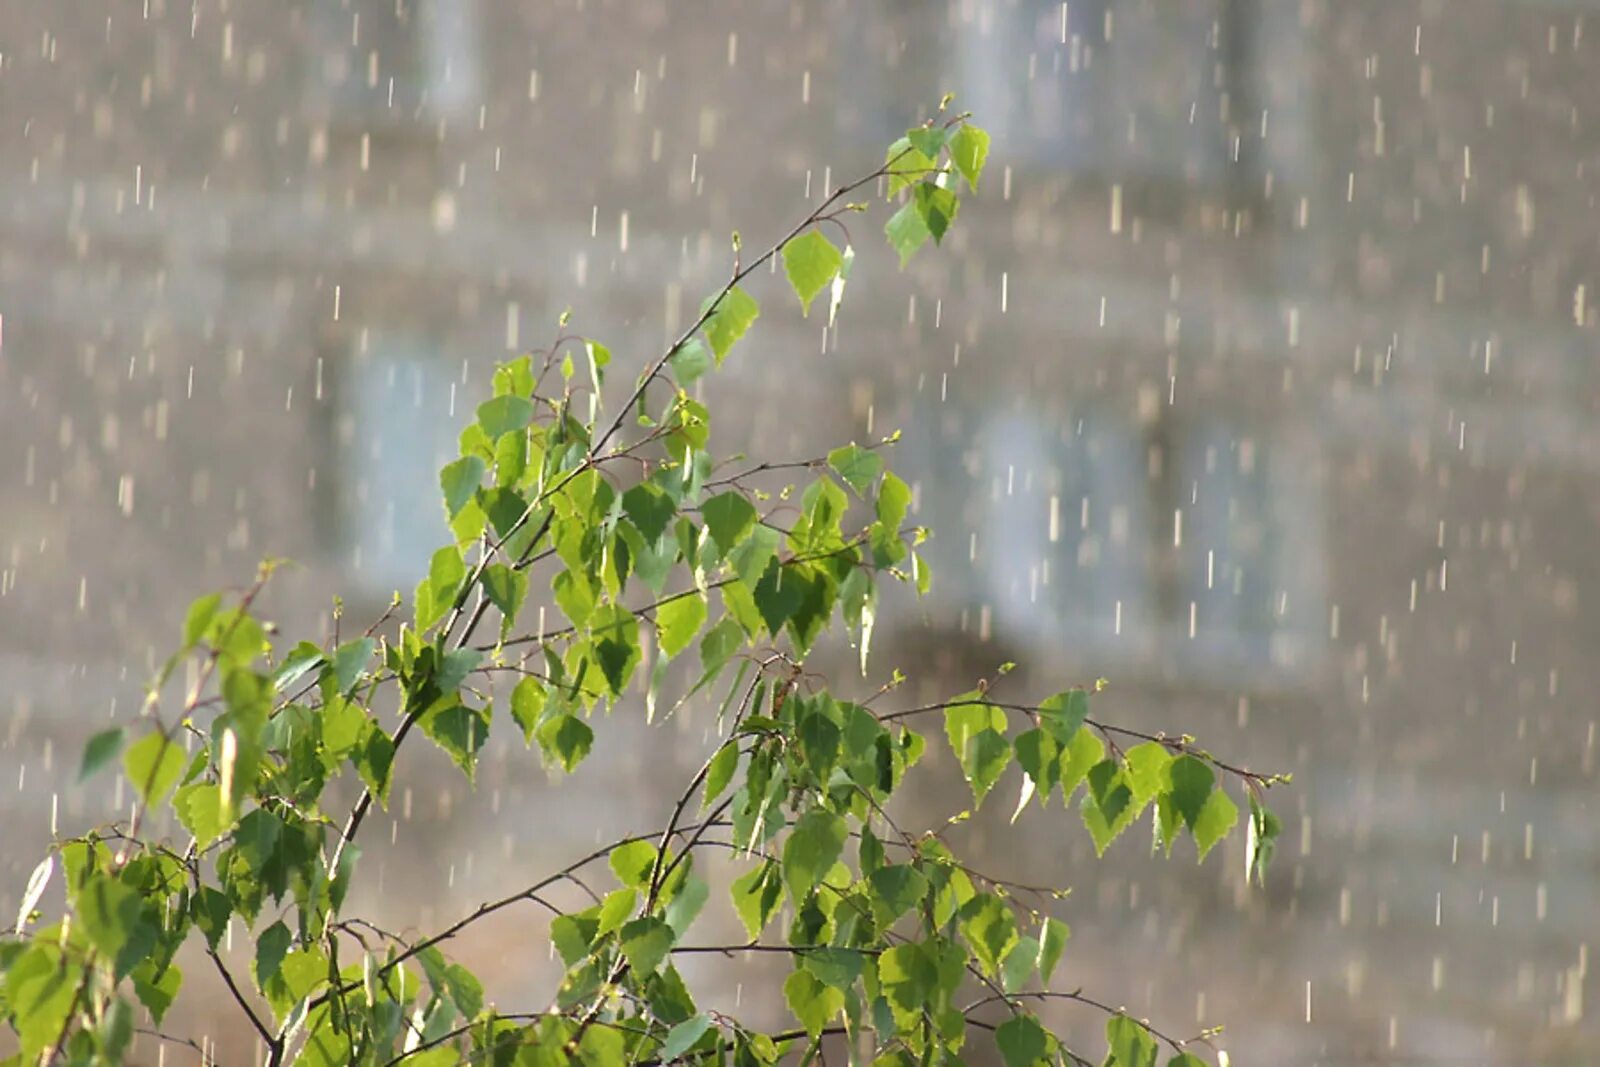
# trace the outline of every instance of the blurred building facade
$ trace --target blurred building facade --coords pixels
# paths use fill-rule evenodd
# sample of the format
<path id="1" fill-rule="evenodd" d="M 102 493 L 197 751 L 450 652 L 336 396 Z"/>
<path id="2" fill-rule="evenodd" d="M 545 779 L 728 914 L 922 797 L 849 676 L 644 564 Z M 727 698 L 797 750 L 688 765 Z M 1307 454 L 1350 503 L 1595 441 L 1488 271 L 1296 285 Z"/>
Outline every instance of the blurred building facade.
<path id="1" fill-rule="evenodd" d="M 92 9 L 23 3 L 0 8 L 0 481 L 0 667 L 13 707 L 6 752 L 19 780 L 1 874 L 19 889 L 82 737 L 115 708 L 127 711 L 193 595 L 248 580 L 262 555 L 299 560 L 272 602 L 284 626 L 324 627 L 332 589 L 361 617 L 409 586 L 442 529 L 431 478 L 499 357 L 548 343 L 561 310 L 635 364 L 675 333 L 725 272 L 726 233 L 773 232 L 822 186 L 865 167 L 948 88 L 996 137 L 986 182 L 943 249 L 897 276 L 869 218 L 841 325 L 832 332 L 779 310 L 780 278 L 758 335 L 709 387 L 727 405 L 721 447 L 784 457 L 903 427 L 897 465 L 917 482 L 917 513 L 937 531 L 935 592 L 885 623 L 884 659 L 946 692 L 1012 658 L 1032 690 L 1110 675 L 1106 714 L 1138 725 L 1190 731 L 1254 764 L 1296 771 L 1279 868 L 1266 890 L 1245 891 L 1236 854 L 1195 871 L 1147 864 L 1132 843 L 1088 874 L 1085 836 L 1033 818 L 1023 830 L 1060 847 L 1011 861 L 1079 884 L 1080 966 L 1136 1011 L 1227 1022 L 1261 1062 L 1533 1062 L 1595 1039 L 1585 940 L 1599 925 L 1600 834 L 1593 827 L 1598 478 L 1594 208 L 1600 73 L 1582 4 L 1495 0 L 1324 3 L 1286 0 L 719 4 L 690 16 L 661 1 L 490 4 L 485 0 L 308 0 L 280 5 L 143 1 Z M 516 806 L 542 793 L 509 754 L 488 785 L 508 861 Z M 469 799 L 443 777 L 418 799 L 418 848 L 432 849 Z M 415 894 L 420 923 L 461 910 L 456 860 Z M 98 812 L 101 797 L 66 792 L 66 817 Z M 468 850 L 462 882 L 505 871 Z M 615 756 L 641 782 L 642 752 Z"/>

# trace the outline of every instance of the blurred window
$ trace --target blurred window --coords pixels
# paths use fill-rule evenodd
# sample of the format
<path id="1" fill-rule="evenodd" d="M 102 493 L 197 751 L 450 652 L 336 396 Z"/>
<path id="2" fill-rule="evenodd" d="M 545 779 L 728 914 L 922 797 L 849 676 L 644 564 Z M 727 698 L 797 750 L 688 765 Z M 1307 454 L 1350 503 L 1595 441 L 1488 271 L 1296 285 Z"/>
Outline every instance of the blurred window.
<path id="1" fill-rule="evenodd" d="M 418 116 L 451 117 L 471 114 L 479 104 L 482 91 L 482 54 L 477 0 L 314 0 L 311 12 L 314 58 L 310 67 L 308 92 L 316 109 L 337 121 L 360 124 L 402 122 Z"/>
<path id="2" fill-rule="evenodd" d="M 435 347 L 421 336 L 372 335 L 368 353 L 345 362 L 339 396 L 350 438 L 338 448 L 341 557 L 356 561 L 353 572 L 365 593 L 381 597 L 398 588 L 407 596 L 419 575 L 425 574 L 433 551 L 450 540 L 433 472 L 451 457 L 453 441 L 451 409 L 453 379 Z"/>

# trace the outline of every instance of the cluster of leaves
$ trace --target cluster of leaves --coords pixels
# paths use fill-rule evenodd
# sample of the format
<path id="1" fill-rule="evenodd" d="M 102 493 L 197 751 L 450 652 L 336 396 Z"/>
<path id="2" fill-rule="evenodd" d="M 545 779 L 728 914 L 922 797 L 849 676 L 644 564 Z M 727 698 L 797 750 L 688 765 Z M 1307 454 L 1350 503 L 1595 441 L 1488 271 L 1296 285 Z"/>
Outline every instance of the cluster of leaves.
<path id="1" fill-rule="evenodd" d="M 1036 705 L 1002 704 L 982 688 L 933 706 L 882 709 L 895 680 L 863 704 L 837 698 L 801 667 L 807 653 L 838 618 L 866 661 L 881 580 L 928 586 L 907 484 L 883 467 L 883 442 L 844 446 L 813 460 L 730 471 L 709 449 L 710 414 L 685 388 L 726 359 L 761 313 L 742 281 L 777 255 L 805 313 L 826 289 L 835 314 L 853 256 L 824 233 L 866 206 L 845 198 L 871 184 L 901 203 L 885 233 L 903 260 L 954 222 L 962 188 L 977 189 L 989 148 L 983 130 L 942 116 L 906 134 L 873 172 L 838 189 L 763 255 L 745 263 L 736 237 L 734 273 L 682 337 L 642 372 L 619 407 L 604 406 L 610 353 L 598 342 L 562 334 L 548 350 L 504 363 L 439 481 L 453 540 L 435 553 L 403 623 L 386 616 L 354 640 L 298 644 L 277 656 L 252 606 L 270 570 L 234 602 L 208 595 L 190 608 L 180 649 L 153 684 L 141 724 L 97 735 L 84 753 L 84 775 L 118 762 L 138 798 L 129 820 L 57 844 L 28 885 L 14 933 L 0 942 L 0 1014 L 21 1046 L 12 1063 L 121 1064 L 145 1021 L 158 1028 L 181 986 L 178 949 L 196 940 L 274 1065 L 491 1063 L 496 1065 L 773 1064 L 792 1050 L 810 1060 L 837 1034 L 856 1058 L 894 1067 L 959 1061 L 972 1033 L 988 1033 L 1008 1067 L 1084 1060 L 1029 1007 L 1058 998 L 1106 1012 L 1109 1065 L 1154 1065 L 1161 1040 L 1179 1067 L 1202 1063 L 1189 1046 L 1080 993 L 1049 993 L 1069 929 L 1037 904 L 1057 897 L 975 873 L 935 833 L 907 834 L 887 809 L 928 742 L 916 724 L 936 715 L 979 805 L 1013 762 L 1023 773 L 1019 804 L 1074 801 L 1099 850 L 1147 809 L 1167 851 L 1187 831 L 1202 858 L 1238 819 L 1222 781 L 1235 778 L 1249 798 L 1252 872 L 1264 865 L 1279 824 L 1258 799 L 1272 780 L 1219 762 L 1186 738 L 1145 735 L 1090 719 L 1088 691 L 1071 689 Z M 401 747 L 420 732 L 472 777 L 500 710 L 549 765 L 570 773 L 595 746 L 594 711 L 611 709 L 638 682 L 650 716 L 704 693 L 719 701 L 720 741 L 656 831 L 614 843 L 419 940 L 407 940 L 343 912 L 359 854 L 354 843 L 373 805 L 386 806 Z M 490 1006 L 479 981 L 439 947 L 487 915 L 524 902 L 545 907 L 566 972 L 553 1005 L 520 1014 Z M 797 1026 L 770 1034 L 697 1004 L 674 961 L 694 951 L 778 952 L 793 964 L 781 990 Z M 743 865 L 730 896 L 749 941 L 695 946 L 690 935 L 711 894 L 704 857 L 720 855 Z M 810 480 L 772 496 L 753 487 L 757 474 L 787 466 Z M 141 831 L 147 811 L 170 812 L 189 837 L 184 844 Z M 248 977 L 234 975 L 224 950 L 236 928 L 255 946 Z M 169 680 L 186 661 L 198 667 L 175 715 L 162 711 Z M 360 797 L 341 818 L 330 811 L 328 786 L 347 777 Z M 562 908 L 551 895 L 566 884 L 584 888 L 592 907 Z M 556 608 L 560 625 L 525 628 L 533 603 Z M 66 898 L 54 923 L 37 910 L 57 882 Z M 603 860 L 617 884 L 601 896 L 588 883 Z"/>

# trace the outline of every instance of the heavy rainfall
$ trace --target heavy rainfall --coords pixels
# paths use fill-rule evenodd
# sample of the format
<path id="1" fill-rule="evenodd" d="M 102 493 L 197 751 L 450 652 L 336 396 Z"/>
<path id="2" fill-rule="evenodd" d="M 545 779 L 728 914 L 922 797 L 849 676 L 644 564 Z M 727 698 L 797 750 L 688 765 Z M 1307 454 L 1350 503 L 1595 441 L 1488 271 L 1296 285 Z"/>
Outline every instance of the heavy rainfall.
<path id="1" fill-rule="evenodd" d="M 993 136 L 986 176 L 940 247 L 900 270 L 877 213 L 846 220 L 858 258 L 838 317 L 798 313 L 776 258 L 745 284 L 764 306 L 759 328 L 693 390 L 715 414 L 715 447 L 756 460 L 802 459 L 900 432 L 884 459 L 910 484 L 933 586 L 885 585 L 866 678 L 844 640 L 827 641 L 810 663 L 859 698 L 902 670 L 910 702 L 941 699 L 1014 662 L 1004 684 L 1039 693 L 1107 678 L 1096 712 L 1139 730 L 1189 732 L 1240 765 L 1294 775 L 1271 795 L 1284 830 L 1263 885 L 1252 882 L 1242 832 L 1207 857 L 1152 855 L 1143 821 L 1097 859 L 1089 834 L 1057 813 L 1012 814 L 1019 776 L 948 837 L 975 863 L 1015 881 L 1072 888 L 1056 910 L 1073 928 L 1059 980 L 1184 1034 L 1224 1026 L 1215 1042 L 1236 1064 L 1567 1064 L 1600 1058 L 1590 947 L 1600 935 L 1600 823 L 1594 803 L 1600 675 L 1600 229 L 1600 45 L 1588 0 L 871 0 L 331 0 L 10 1 L 0 6 L 0 908 L 8 926 L 53 839 L 129 814 L 125 775 L 77 776 L 85 741 L 137 713 L 196 596 L 249 587 L 263 558 L 284 559 L 260 605 L 289 641 L 357 634 L 414 586 L 447 533 L 437 477 L 503 360 L 550 345 L 562 317 L 613 352 L 613 404 L 728 277 L 731 232 L 763 249 L 843 180 L 879 165 L 886 144 L 933 116 L 945 92 Z M 572 776 L 550 771 L 499 719 L 471 784 L 432 747 L 404 753 L 390 804 L 366 829 L 352 909 L 416 938 L 620 835 L 651 828 L 717 741 L 714 703 L 647 718 L 642 675 Z M 561 974 L 544 913 L 529 905 L 467 929 L 449 947 L 507 1012 L 545 1004 Z M 199 1045 L 141 1045 L 141 1063 L 259 1062 L 259 1048 L 214 977 L 198 966 L 165 1027 Z M 679 962 L 698 995 L 764 1023 L 785 1018 L 780 973 L 755 955 L 705 953 Z M 935 827 L 970 803 L 953 758 L 928 745 L 936 775 L 896 802 L 909 826 Z M 1104 1018 L 1068 1004 L 1044 1009 L 1062 1032 L 1093 1043 Z M 221 953 L 248 971 L 250 932 L 236 920 Z M 738 940 L 733 912 L 714 897 L 703 922 Z"/>

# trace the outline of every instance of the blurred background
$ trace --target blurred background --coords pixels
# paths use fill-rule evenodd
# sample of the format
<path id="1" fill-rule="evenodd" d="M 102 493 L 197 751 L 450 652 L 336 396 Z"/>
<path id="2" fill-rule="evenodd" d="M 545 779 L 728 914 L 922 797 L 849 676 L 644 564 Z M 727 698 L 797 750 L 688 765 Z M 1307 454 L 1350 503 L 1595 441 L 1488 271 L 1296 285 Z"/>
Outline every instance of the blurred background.
<path id="1" fill-rule="evenodd" d="M 560 311 L 615 351 L 622 381 L 683 327 L 727 272 L 729 230 L 764 248 L 827 186 L 877 166 L 884 147 L 952 90 L 995 139 L 983 186 L 945 241 L 902 274 L 880 238 L 886 211 L 850 221 L 859 255 L 837 329 L 798 316 L 781 277 L 756 279 L 763 319 L 707 388 L 719 450 L 785 460 L 903 429 L 893 456 L 935 537 L 933 592 L 886 596 L 872 677 L 853 683 L 848 653 L 829 665 L 859 689 L 904 669 L 912 696 L 953 694 L 1012 659 L 1008 687 L 1033 697 L 1108 676 L 1096 713 L 1127 725 L 1190 732 L 1239 763 L 1296 776 L 1276 797 L 1286 830 L 1265 888 L 1246 887 L 1242 836 L 1206 861 L 1152 861 L 1140 826 L 1098 863 L 1076 819 L 1033 812 L 1009 830 L 1003 794 L 961 841 L 993 873 L 1075 887 L 1058 911 L 1076 930 L 1061 979 L 1183 1034 L 1221 1023 L 1235 1064 L 1593 1063 L 1600 1034 L 1588 949 L 1600 931 L 1595 692 L 1600 681 L 1600 333 L 1600 23 L 1589 0 L 715 0 L 200 0 L 0 1 L 0 914 L 9 915 L 53 830 L 72 832 L 120 810 L 119 785 L 72 786 L 84 738 L 134 710 L 195 595 L 248 584 L 261 557 L 291 557 L 268 602 L 287 635 L 327 634 L 333 593 L 360 627 L 415 581 L 443 529 L 434 475 L 501 358 L 550 343 Z M 712 742 L 704 712 L 647 730 L 639 707 L 612 715 L 592 761 L 558 790 L 510 730 L 495 740 L 475 791 L 433 753 L 408 752 L 390 816 L 371 825 L 359 897 L 398 928 L 426 932 L 580 854 L 602 836 L 651 826 Z M 538 1006 L 552 975 L 542 920 L 525 913 L 456 946 L 505 1011 Z M 691 978 L 751 1006 L 777 1001 L 750 961 L 696 958 Z M 932 788 L 912 800 L 908 821 L 932 826 L 964 805 L 959 790 Z M 225 1010 L 202 993 L 186 1018 L 230 1047 Z M 1091 1046 L 1102 1019 L 1067 1013 L 1055 1021 Z"/>

